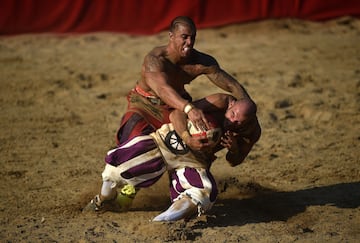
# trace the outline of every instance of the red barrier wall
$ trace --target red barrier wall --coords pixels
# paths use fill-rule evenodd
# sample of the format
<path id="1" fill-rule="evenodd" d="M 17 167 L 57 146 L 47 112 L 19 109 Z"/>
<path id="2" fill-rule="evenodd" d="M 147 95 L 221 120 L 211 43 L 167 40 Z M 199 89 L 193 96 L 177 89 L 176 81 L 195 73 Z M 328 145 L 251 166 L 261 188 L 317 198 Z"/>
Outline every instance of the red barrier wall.
<path id="1" fill-rule="evenodd" d="M 152 34 L 167 29 L 171 20 L 178 15 L 186 15 L 193 18 L 198 28 L 211 27 L 247 21 L 275 18 L 290 17 L 311 20 L 324 20 L 345 15 L 360 16 L 360 1 L 356 0 L 206 0 L 107 0 L 0 0 L 0 34 L 16 34 L 34 32 L 56 32 L 60 33 L 73 32 L 109 31 L 136 34 Z"/>

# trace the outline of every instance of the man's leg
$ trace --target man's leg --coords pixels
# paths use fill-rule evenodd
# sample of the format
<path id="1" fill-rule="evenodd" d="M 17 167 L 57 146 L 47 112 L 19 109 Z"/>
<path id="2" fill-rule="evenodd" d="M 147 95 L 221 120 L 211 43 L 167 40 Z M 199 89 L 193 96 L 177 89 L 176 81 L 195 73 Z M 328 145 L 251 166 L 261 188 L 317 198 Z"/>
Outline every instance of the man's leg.
<path id="1" fill-rule="evenodd" d="M 153 221 L 173 221 L 181 219 L 185 219 L 197 213 L 200 214 L 210 209 L 217 196 L 217 187 L 214 179 L 209 170 L 198 168 L 193 168 L 185 167 L 187 168 L 182 168 L 170 173 L 171 186 L 170 188 L 172 201 L 173 201 L 172 205 L 164 212 L 154 218 Z"/>
<path id="2" fill-rule="evenodd" d="M 162 175 L 166 170 L 166 166 L 163 160 L 161 153 L 152 137 L 148 135 L 144 135 L 133 138 L 119 147 L 109 151 L 105 159 L 107 163 L 102 174 L 103 182 L 101 193 L 93 198 L 89 204 L 91 204 L 94 211 L 97 211 L 101 209 L 104 202 L 111 201 L 119 201 L 120 204 L 128 203 L 135 195 L 137 190 L 134 188 L 148 187 L 155 183 Z M 117 196 L 117 188 L 123 186 L 121 189 L 119 194 Z M 124 205 L 118 205 L 124 208 Z M 134 189 L 134 193 L 130 191 Z M 129 200 L 126 199 L 128 196 Z"/>

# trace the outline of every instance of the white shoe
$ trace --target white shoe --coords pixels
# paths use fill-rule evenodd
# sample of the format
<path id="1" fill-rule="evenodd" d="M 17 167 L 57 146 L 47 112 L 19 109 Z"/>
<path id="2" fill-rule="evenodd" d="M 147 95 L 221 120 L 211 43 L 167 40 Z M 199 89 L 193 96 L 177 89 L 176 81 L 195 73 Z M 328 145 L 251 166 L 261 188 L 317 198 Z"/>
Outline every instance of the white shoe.
<path id="1" fill-rule="evenodd" d="M 155 222 L 162 221 L 174 221 L 182 219 L 185 219 L 197 213 L 198 207 L 193 203 L 191 199 L 187 197 L 184 197 L 180 199 L 173 202 L 171 206 L 165 211 L 159 215 L 155 217 L 152 221 L 157 221 Z"/>

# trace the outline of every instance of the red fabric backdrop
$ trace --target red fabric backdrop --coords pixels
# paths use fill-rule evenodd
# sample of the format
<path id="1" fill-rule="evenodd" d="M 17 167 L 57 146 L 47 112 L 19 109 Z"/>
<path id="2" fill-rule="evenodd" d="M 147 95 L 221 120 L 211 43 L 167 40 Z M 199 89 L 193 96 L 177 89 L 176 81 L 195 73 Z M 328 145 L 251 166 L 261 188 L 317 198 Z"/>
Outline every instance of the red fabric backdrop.
<path id="1" fill-rule="evenodd" d="M 0 34 L 12 34 L 48 32 L 56 32 L 60 33 L 71 32 L 78 32 L 109 31 L 136 34 L 152 34 L 167 29 L 171 20 L 178 15 L 186 15 L 192 17 L 199 28 L 212 27 L 234 23 L 271 18 L 291 17 L 312 20 L 324 20 L 345 15 L 360 17 L 360 1 L 356 0 L 58 0 L 0 0 Z"/>

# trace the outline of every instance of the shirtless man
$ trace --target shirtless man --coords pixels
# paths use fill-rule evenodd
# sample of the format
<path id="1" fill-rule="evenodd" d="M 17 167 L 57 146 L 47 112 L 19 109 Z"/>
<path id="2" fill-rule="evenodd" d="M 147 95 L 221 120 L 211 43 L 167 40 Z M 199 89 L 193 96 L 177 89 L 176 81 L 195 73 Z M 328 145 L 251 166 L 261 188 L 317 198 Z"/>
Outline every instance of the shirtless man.
<path id="1" fill-rule="evenodd" d="M 243 162 L 255 143 L 258 141 L 261 135 L 261 129 L 256 115 L 257 109 L 255 103 L 247 99 L 236 100 L 233 96 L 222 94 L 214 94 L 195 102 L 197 107 L 203 110 L 205 114 L 209 114 L 213 121 L 221 128 L 222 134 L 219 140 L 206 142 L 200 138 L 192 137 L 187 129 L 187 117 L 185 113 L 178 110 L 173 111 L 170 115 L 170 119 L 177 134 L 181 134 L 182 141 L 191 148 L 191 154 L 193 154 L 198 164 L 188 164 L 181 159 L 176 164 L 176 160 L 165 160 L 170 168 L 175 167 L 174 171 L 169 173 L 171 182 L 170 189 L 172 204 L 168 209 L 153 219 L 153 221 L 173 221 L 189 217 L 197 213 L 200 214 L 210 209 L 215 201 L 217 194 L 217 190 L 216 183 L 210 171 L 211 164 L 216 158 L 214 154 L 223 149 L 227 149 L 226 158 L 227 162 L 232 166 L 236 166 Z M 158 129 L 157 133 L 162 130 Z"/>
<path id="2" fill-rule="evenodd" d="M 171 221 L 185 218 L 196 213 L 201 213 L 210 209 L 216 198 L 217 194 L 216 182 L 210 172 L 211 163 L 216 159 L 214 154 L 221 149 L 227 149 L 226 159 L 232 167 L 241 164 L 261 135 L 261 129 L 256 116 L 256 105 L 248 99 L 237 100 L 232 96 L 225 94 L 214 94 L 193 103 L 202 110 L 214 125 L 212 129 L 219 134 L 209 141 L 205 141 L 201 138 L 191 137 L 187 127 L 188 116 L 182 111 L 174 110 L 170 115 L 171 124 L 165 124 L 159 129 L 149 135 L 141 135 L 133 138 L 117 148 L 109 151 L 106 158 L 106 164 L 104 172 L 102 173 L 103 183 L 100 193 L 88 204 L 87 208 L 97 211 L 103 208 L 104 203 L 117 201 L 118 196 L 117 188 L 127 184 L 137 189 L 153 185 L 165 172 L 169 170 L 170 182 L 170 195 L 172 204 L 166 211 L 154 218 L 154 221 Z"/>
<path id="3" fill-rule="evenodd" d="M 128 96 L 128 109 L 122 119 L 119 130 L 117 134 L 117 143 L 120 144 L 133 137 L 143 134 L 149 134 L 165 123 L 169 123 L 169 114 L 174 109 L 184 111 L 196 127 L 207 128 L 208 124 L 206 118 L 201 110 L 192 104 L 192 99 L 185 89 L 184 85 L 189 83 L 200 75 L 206 75 L 210 81 L 219 87 L 228 92 L 238 99 L 252 100 L 240 83 L 222 69 L 214 58 L 193 48 L 197 31 L 194 22 L 188 17 L 181 16 L 176 18 L 171 22 L 169 34 L 169 43 L 165 46 L 155 47 L 152 51 L 145 56 L 141 71 L 141 76 L 134 89 L 131 90 Z"/>

